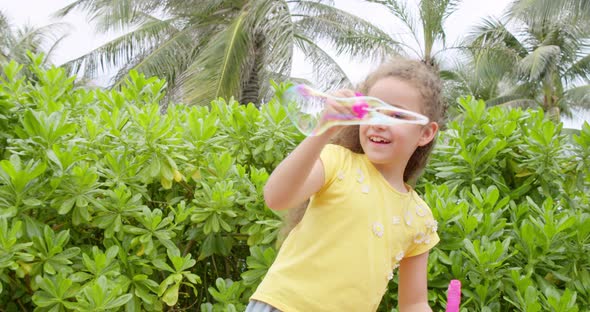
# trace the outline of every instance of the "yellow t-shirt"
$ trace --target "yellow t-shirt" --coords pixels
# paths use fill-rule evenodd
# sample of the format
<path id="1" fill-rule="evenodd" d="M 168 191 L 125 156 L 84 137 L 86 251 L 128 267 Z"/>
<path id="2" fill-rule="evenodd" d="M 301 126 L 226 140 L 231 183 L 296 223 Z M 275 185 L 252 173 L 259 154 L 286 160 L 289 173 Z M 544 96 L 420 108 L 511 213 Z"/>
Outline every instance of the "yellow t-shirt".
<path id="1" fill-rule="evenodd" d="M 363 154 L 356 154 L 341 146 L 327 145 L 322 152 L 321 157 L 325 172 L 325 184 L 312 198 L 301 222 L 293 229 L 284 242 L 275 261 L 251 299 L 265 302 L 284 312 L 332 312 L 350 311 L 359 312 L 376 310 L 386 289 L 388 282 L 393 276 L 401 259 L 426 252 L 438 243 L 437 225 L 429 208 L 412 189 L 407 193 L 397 192 Z"/>

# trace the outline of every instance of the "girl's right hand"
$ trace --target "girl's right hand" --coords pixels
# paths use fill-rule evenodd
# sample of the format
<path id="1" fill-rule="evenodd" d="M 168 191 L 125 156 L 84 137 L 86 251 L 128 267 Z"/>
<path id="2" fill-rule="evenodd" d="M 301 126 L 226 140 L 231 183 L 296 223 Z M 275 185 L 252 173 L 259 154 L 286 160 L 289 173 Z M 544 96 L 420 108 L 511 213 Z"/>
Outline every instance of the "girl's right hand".
<path id="1" fill-rule="evenodd" d="M 326 106 L 322 115 L 322 116 L 339 115 L 349 115 L 353 114 L 351 107 L 348 107 L 340 104 L 332 99 L 328 98 L 326 101 Z M 354 97 L 356 96 L 355 91 L 348 89 L 343 89 L 330 93 L 332 96 L 341 98 Z M 332 126 L 327 130 L 319 136 L 326 136 L 330 138 L 334 137 L 337 133 L 346 126 Z M 318 128 L 322 127 L 330 118 L 323 118 L 319 121 Z"/>

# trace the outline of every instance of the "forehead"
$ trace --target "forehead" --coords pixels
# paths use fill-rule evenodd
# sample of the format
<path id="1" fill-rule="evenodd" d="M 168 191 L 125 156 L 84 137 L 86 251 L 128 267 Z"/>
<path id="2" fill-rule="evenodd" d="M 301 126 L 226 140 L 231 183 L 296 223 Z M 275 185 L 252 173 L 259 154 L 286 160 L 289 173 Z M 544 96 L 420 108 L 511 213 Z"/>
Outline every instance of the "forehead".
<path id="1" fill-rule="evenodd" d="M 367 96 L 371 96 L 376 97 L 391 105 L 417 112 L 421 112 L 423 109 L 423 99 L 419 89 L 410 83 L 395 77 L 387 77 L 378 80 L 369 88 Z"/>

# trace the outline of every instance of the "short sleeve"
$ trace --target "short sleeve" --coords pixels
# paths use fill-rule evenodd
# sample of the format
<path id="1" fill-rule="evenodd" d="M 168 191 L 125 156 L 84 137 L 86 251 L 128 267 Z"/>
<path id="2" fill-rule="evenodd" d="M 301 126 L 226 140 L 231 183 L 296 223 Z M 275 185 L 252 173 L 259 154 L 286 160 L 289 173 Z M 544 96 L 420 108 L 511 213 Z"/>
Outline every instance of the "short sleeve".
<path id="1" fill-rule="evenodd" d="M 320 155 L 320 159 L 322 163 L 324 171 L 325 176 L 324 185 L 320 190 L 320 192 L 328 186 L 335 180 L 342 165 L 346 154 L 346 149 L 342 146 L 331 144 L 327 144 L 322 151 Z"/>
<path id="2" fill-rule="evenodd" d="M 438 230 L 438 222 L 434 219 L 430 209 L 426 205 L 423 201 L 419 206 L 426 210 L 425 215 L 420 223 L 411 245 L 411 246 L 405 256 L 409 257 L 416 256 L 428 251 L 434 247 L 440 240 L 437 232 Z"/>

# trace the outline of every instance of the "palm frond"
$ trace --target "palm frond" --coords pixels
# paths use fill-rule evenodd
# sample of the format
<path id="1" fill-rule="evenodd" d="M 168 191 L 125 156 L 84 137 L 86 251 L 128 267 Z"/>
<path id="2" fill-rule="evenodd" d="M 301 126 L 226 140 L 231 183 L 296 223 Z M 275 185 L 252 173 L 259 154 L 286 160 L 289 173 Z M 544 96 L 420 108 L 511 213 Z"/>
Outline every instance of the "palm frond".
<path id="1" fill-rule="evenodd" d="M 418 34 L 417 28 L 417 24 L 415 19 L 407 5 L 407 1 L 385 0 L 366 0 L 369 2 L 379 4 L 385 6 L 390 12 L 392 14 L 407 27 L 411 34 Z M 420 43 L 414 35 L 417 45 L 420 45 Z"/>
<path id="2" fill-rule="evenodd" d="M 247 16 L 250 12 L 243 10 L 233 23 L 224 30 L 215 35 L 210 41 L 208 45 L 203 49 L 181 78 L 182 84 L 186 87 L 185 92 L 186 96 L 184 101 L 188 104 L 204 104 L 213 99 L 220 97 L 224 97 L 239 96 L 241 92 L 241 85 L 240 80 L 241 76 L 235 73 L 241 73 L 251 54 L 252 47 L 251 42 L 251 25 L 247 25 L 248 18 Z"/>
<path id="3" fill-rule="evenodd" d="M 543 93 L 540 91 L 541 85 L 534 81 L 533 82 L 518 80 L 514 77 L 509 75 L 504 78 L 499 82 L 497 96 L 504 96 L 515 95 L 521 97 L 521 98 L 534 99 L 540 102 L 542 97 L 539 95 Z"/>
<path id="4" fill-rule="evenodd" d="M 447 103 L 452 104 L 456 103 L 456 99 L 469 95 L 475 96 L 470 87 L 469 80 L 465 76 L 464 72 L 457 68 L 453 70 L 443 70 L 439 71 L 440 76 L 443 81 L 443 95 Z"/>
<path id="5" fill-rule="evenodd" d="M 255 23 L 256 34 L 254 51 L 256 61 L 250 66 L 255 66 L 258 68 L 251 68 L 251 73 L 254 69 L 258 75 L 260 91 L 259 89 L 260 100 L 271 93 L 270 80 L 280 81 L 284 80 L 284 76 L 289 74 L 291 69 L 292 63 L 294 35 L 295 30 L 288 5 L 285 1 L 267 0 L 263 0 L 256 8 L 257 12 L 253 15 L 264 16 L 264 18 L 256 18 Z M 246 80 L 250 77 L 244 77 Z"/>
<path id="6" fill-rule="evenodd" d="M 439 76 L 444 80 L 450 80 L 458 82 L 464 82 L 464 80 L 462 76 L 458 71 L 448 70 L 440 70 L 439 72 Z"/>
<path id="7" fill-rule="evenodd" d="M 145 52 L 134 59 L 137 61 L 133 61 L 119 71 L 117 75 L 114 79 L 114 87 L 116 87 L 126 80 L 129 71 L 134 70 L 143 73 L 147 76 L 159 76 L 165 79 L 172 87 L 176 85 L 176 81 L 179 75 L 187 68 L 190 61 L 190 55 L 192 51 L 191 38 L 185 31 L 179 31 L 170 38 L 153 49 Z"/>
<path id="8" fill-rule="evenodd" d="M 486 104 L 489 106 L 505 106 L 513 108 L 519 107 L 524 108 L 531 108 L 539 106 L 538 102 L 533 99 L 530 99 L 518 94 L 513 94 L 509 95 L 504 95 L 492 98 L 486 100 Z"/>
<path id="9" fill-rule="evenodd" d="M 525 18 L 533 20 L 553 20 L 566 18 L 574 21 L 574 22 L 587 20 L 590 16 L 590 2 L 586 0 L 562 0 L 558 1 L 550 0 L 541 0 L 521 1 L 514 1 L 508 8 L 511 17 L 516 18 Z"/>
<path id="10" fill-rule="evenodd" d="M 397 54 L 396 48 L 399 44 L 383 31 L 374 25 L 357 16 L 348 13 L 339 9 L 320 3 L 304 1 L 297 6 L 297 11 L 307 15 L 295 22 L 296 32 L 314 41 L 325 40 L 334 47 L 338 55 L 347 54 L 353 57 L 357 57 L 370 58 L 376 60 L 382 59 L 387 56 Z"/>
<path id="11" fill-rule="evenodd" d="M 148 51 L 152 51 L 157 49 L 161 45 L 175 35 L 180 36 L 176 30 L 169 25 L 171 21 L 154 19 L 131 32 L 126 33 L 110 41 L 82 56 L 70 61 L 65 65 L 72 69 L 73 74 L 82 71 L 86 77 L 93 77 L 110 68 L 118 68 L 123 67 L 133 62 L 139 55 L 143 55 Z"/>
<path id="12" fill-rule="evenodd" d="M 26 57 L 26 51 L 30 51 L 34 53 L 46 52 L 50 50 L 65 37 L 70 29 L 70 25 L 66 23 L 55 23 L 39 27 L 25 26 L 16 30 L 11 40 L 8 52 L 8 56 L 20 62 L 28 63 L 28 57 Z"/>
<path id="13" fill-rule="evenodd" d="M 540 105 L 536 100 L 523 98 L 517 98 L 515 95 L 514 99 L 509 99 L 508 97 L 502 98 L 492 99 L 485 102 L 491 106 L 501 106 L 511 108 L 536 108 Z"/>
<path id="14" fill-rule="evenodd" d="M 527 56 L 521 60 L 518 66 L 518 72 L 529 80 L 537 80 L 550 70 L 552 68 L 556 68 L 556 64 L 559 60 L 561 50 L 559 46 L 551 45 L 547 46 L 541 46 L 534 50 Z"/>
<path id="15" fill-rule="evenodd" d="M 77 0 L 72 3 L 53 13 L 53 17 L 56 18 L 62 18 L 66 16 L 76 10 L 85 11 L 90 11 L 96 7 L 95 0 Z"/>
<path id="16" fill-rule="evenodd" d="M 0 44 L 2 44 L 8 41 L 8 37 L 9 39 L 12 35 L 10 22 L 7 16 L 1 11 L 0 12 Z"/>
<path id="17" fill-rule="evenodd" d="M 2 11 L 0 11 L 0 63 L 8 62 L 9 56 L 9 51 L 13 41 L 14 41 L 14 37 L 10 23 L 8 17 L 4 15 Z"/>
<path id="18" fill-rule="evenodd" d="M 492 17 L 482 19 L 482 20 L 479 24 L 474 27 L 466 37 L 464 45 L 469 46 L 474 49 L 485 49 L 489 47 L 505 47 L 513 50 L 523 57 L 527 55 L 528 51 L 526 45 L 518 39 L 516 35 L 509 31 L 505 22 Z"/>
<path id="19" fill-rule="evenodd" d="M 443 26 L 446 19 L 457 10 L 460 0 L 421 0 L 419 6 L 420 19 L 422 23 L 425 43 L 429 41 L 433 42 L 437 39 L 442 39 L 444 45 L 445 37 L 446 37 Z"/>
<path id="20" fill-rule="evenodd" d="M 142 1 L 132 0 L 78 0 L 52 14 L 56 17 L 63 17 L 71 13 L 76 10 L 86 12 L 89 20 L 95 23 L 97 32 L 107 32 L 112 31 L 116 32 L 127 31 L 130 26 L 142 23 L 142 18 L 147 14 L 163 11 L 164 2 L 153 0 L 146 0 Z"/>
<path id="21" fill-rule="evenodd" d="M 513 50 L 501 45 L 490 47 L 487 49 L 476 50 L 472 55 L 471 66 L 475 75 L 479 80 L 496 81 L 500 80 L 502 77 L 511 73 L 520 60 Z"/>
<path id="22" fill-rule="evenodd" d="M 566 106 L 570 107 L 590 109 L 590 84 L 574 87 L 569 89 L 564 92 L 563 100 L 569 105 Z"/>
<path id="23" fill-rule="evenodd" d="M 314 74 L 315 86 L 320 89 L 326 90 L 338 88 L 352 88 L 352 84 L 344 71 L 330 55 L 311 40 L 311 39 L 296 35 L 295 40 L 296 47 L 301 50 L 306 57 L 306 60 L 311 63 Z"/>
<path id="24" fill-rule="evenodd" d="M 226 8 L 225 4 L 227 4 L 227 0 L 211 0 L 207 1 L 197 0 L 192 1 L 180 0 L 175 3 L 173 2 L 167 6 L 171 8 L 175 8 L 175 12 L 183 13 L 179 10 L 183 10 L 186 12 L 191 12 L 191 14 L 205 15 L 209 14 L 213 14 L 218 10 Z"/>
<path id="25" fill-rule="evenodd" d="M 570 81 L 579 79 L 584 80 L 590 82 L 590 53 L 575 62 L 568 68 L 566 70 L 563 75 L 566 78 Z"/>
<path id="26" fill-rule="evenodd" d="M 457 90 L 464 90 L 464 94 L 469 94 L 477 98 L 487 100 L 502 96 L 513 95 L 517 95 L 521 98 L 531 98 L 530 85 L 520 82 L 515 75 L 512 74 L 512 70 L 518 60 L 513 51 L 505 48 L 503 50 L 499 49 L 489 50 L 481 50 L 474 52 L 470 50 L 464 50 L 465 54 L 463 60 L 455 59 L 453 64 L 450 70 L 442 71 L 440 76 L 445 80 L 455 82 L 450 86 Z"/>

